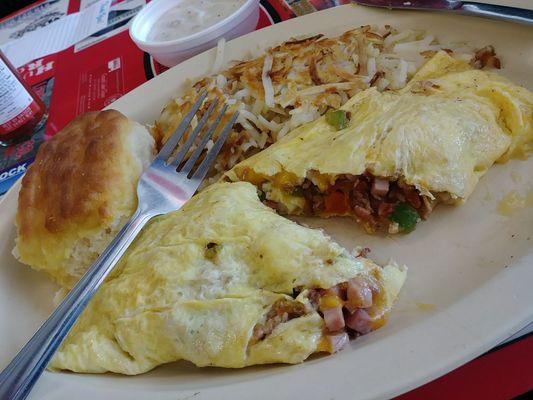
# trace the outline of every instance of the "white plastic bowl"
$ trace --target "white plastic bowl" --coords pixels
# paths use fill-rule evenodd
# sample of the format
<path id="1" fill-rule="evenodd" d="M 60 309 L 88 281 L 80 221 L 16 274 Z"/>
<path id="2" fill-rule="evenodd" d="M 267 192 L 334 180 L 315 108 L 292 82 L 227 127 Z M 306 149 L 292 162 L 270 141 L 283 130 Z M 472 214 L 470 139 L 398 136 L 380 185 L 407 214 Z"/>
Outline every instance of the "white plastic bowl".
<path id="1" fill-rule="evenodd" d="M 259 17 L 259 0 L 248 0 L 232 14 L 220 21 L 194 34 L 170 41 L 159 42 L 147 40 L 148 35 L 152 27 L 162 15 L 175 6 L 178 1 L 191 1 L 189 0 L 154 0 L 144 7 L 136 16 L 130 25 L 129 32 L 132 39 L 140 49 L 149 53 L 160 63 L 168 67 L 173 66 L 197 54 L 216 46 L 219 39 L 223 37 L 226 41 L 253 31 L 256 27 Z"/>

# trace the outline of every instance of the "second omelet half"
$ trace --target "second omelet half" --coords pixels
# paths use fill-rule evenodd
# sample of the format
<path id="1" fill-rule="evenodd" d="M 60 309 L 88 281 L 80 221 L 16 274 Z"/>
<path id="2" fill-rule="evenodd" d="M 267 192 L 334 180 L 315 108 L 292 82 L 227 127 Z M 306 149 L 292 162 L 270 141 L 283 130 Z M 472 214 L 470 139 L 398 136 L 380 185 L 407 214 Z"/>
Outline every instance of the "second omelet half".
<path id="1" fill-rule="evenodd" d="M 103 284 L 50 363 L 49 368 L 94 373 L 110 371 L 125 374 L 139 374 L 165 363 L 186 359 L 198 366 L 213 366 L 237 368 L 255 364 L 301 362 L 314 352 L 335 352 L 346 342 L 349 335 L 364 334 L 382 325 L 405 280 L 406 269 L 393 264 L 380 267 L 360 254 L 351 254 L 335 243 L 320 230 L 309 229 L 279 216 L 271 209 L 260 202 L 256 188 L 247 182 L 215 184 L 193 198 L 180 210 L 157 218 L 148 225 L 123 257 L 109 279 Z"/>
<path id="2" fill-rule="evenodd" d="M 263 202 L 283 213 L 296 215 L 301 214 L 324 216 L 353 216 L 370 232 L 384 230 L 393 233 L 412 230 L 420 218 L 426 218 L 438 203 L 456 204 L 465 201 L 473 191 L 480 177 L 496 162 L 504 161 L 511 157 L 523 157 L 530 153 L 533 139 L 533 93 L 494 73 L 473 69 L 466 63 L 439 52 L 421 68 L 405 88 L 399 91 L 378 92 L 374 87 L 357 94 L 338 110 L 296 129 L 267 149 L 242 162 L 226 173 L 226 180 L 251 182 L 261 190 Z"/>

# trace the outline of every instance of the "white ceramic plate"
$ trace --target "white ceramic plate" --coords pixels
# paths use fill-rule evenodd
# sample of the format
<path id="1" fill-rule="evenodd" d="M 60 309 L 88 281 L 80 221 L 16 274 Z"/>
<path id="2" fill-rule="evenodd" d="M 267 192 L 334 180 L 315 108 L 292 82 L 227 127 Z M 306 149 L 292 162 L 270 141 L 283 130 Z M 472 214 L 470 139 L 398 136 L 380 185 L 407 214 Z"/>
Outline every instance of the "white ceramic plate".
<path id="1" fill-rule="evenodd" d="M 461 207 L 441 207 L 412 234 L 391 238 L 369 237 L 348 219 L 306 220 L 312 226 L 322 227 L 344 246 L 366 245 L 372 248 L 371 256 L 381 263 L 391 257 L 410 267 L 406 285 L 387 325 L 378 331 L 353 341 L 341 353 L 327 357 L 317 357 L 297 366 L 271 366 L 233 370 L 211 368 L 199 369 L 187 363 L 176 363 L 162 367 L 142 376 L 86 375 L 45 372 L 32 395 L 33 399 L 186 399 L 295 399 L 387 398 L 418 386 L 451 370 L 489 349 L 533 319 L 533 210 L 526 208 L 507 218 L 496 212 L 497 204 L 513 188 L 523 194 L 533 186 L 533 159 L 496 166 L 482 179 L 470 200 Z M 392 12 L 353 6 L 344 6 L 289 21 L 245 36 L 229 43 L 226 52 L 226 60 L 247 58 L 250 51 L 283 41 L 293 36 L 321 33 L 333 35 L 363 24 L 389 24 L 402 28 L 424 28 L 442 39 L 468 40 L 479 46 L 494 44 L 506 68 L 501 72 L 531 89 L 533 85 L 533 31 L 527 27 L 473 18 L 418 12 Z M 45 277 L 16 262 L 11 253 L 15 232 L 13 224 L 17 201 L 18 185 L 7 194 L 0 207 L 0 366 L 4 367 L 52 309 L 52 297 L 56 289 Z M 208 51 L 166 72 L 123 97 L 112 105 L 135 120 L 148 123 L 155 119 L 166 100 L 183 89 L 185 81 L 208 73 L 214 60 L 214 51 Z"/>

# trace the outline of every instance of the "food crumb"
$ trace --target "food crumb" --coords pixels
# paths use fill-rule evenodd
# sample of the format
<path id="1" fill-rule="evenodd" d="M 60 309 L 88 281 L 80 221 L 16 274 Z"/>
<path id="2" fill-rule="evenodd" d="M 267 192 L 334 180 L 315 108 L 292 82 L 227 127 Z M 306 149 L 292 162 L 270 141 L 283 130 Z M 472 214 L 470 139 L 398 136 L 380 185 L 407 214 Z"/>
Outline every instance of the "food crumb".
<path id="1" fill-rule="evenodd" d="M 512 180 L 516 183 L 520 183 L 522 181 L 522 177 L 520 173 L 517 171 L 512 170 L 510 174 Z"/>
<path id="2" fill-rule="evenodd" d="M 434 311 L 437 307 L 435 304 L 419 302 L 414 303 L 416 304 L 417 308 L 424 311 Z"/>
<path id="3" fill-rule="evenodd" d="M 526 196 L 522 195 L 515 191 L 510 192 L 504 196 L 498 205 L 497 210 L 499 214 L 506 216 L 510 216 L 518 211 L 527 207 L 533 206 L 533 190 L 532 188 Z"/>
<path id="4" fill-rule="evenodd" d="M 354 253 L 356 257 L 361 257 L 365 258 L 371 251 L 372 250 L 368 247 L 359 247 L 359 246 L 355 249 Z"/>

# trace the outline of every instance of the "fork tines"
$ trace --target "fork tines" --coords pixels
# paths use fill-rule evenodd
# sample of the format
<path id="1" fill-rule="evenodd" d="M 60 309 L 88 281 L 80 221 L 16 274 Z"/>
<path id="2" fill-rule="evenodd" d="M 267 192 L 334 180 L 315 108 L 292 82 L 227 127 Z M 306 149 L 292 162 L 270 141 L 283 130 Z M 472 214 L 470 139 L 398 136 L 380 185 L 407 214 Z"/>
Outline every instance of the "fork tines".
<path id="1" fill-rule="evenodd" d="M 183 174 L 192 179 L 202 180 L 205 176 L 220 151 L 230 132 L 232 127 L 238 116 L 238 111 L 235 112 L 224 126 L 213 146 L 207 153 L 198 167 L 194 171 L 192 170 L 206 148 L 207 144 L 214 134 L 219 126 L 228 108 L 228 104 L 224 104 L 219 110 L 213 123 L 206 128 L 206 131 L 194 151 L 186 161 L 184 165 L 181 166 L 204 127 L 218 105 L 219 99 L 214 98 L 200 120 L 188 136 L 184 144 L 180 146 L 178 145 L 207 96 L 207 92 L 203 91 L 198 98 L 172 135 L 167 141 L 157 156 L 157 158 L 164 162 L 168 166 L 175 169 L 178 173 Z M 171 156 L 178 147 L 178 151 L 175 157 Z"/>

